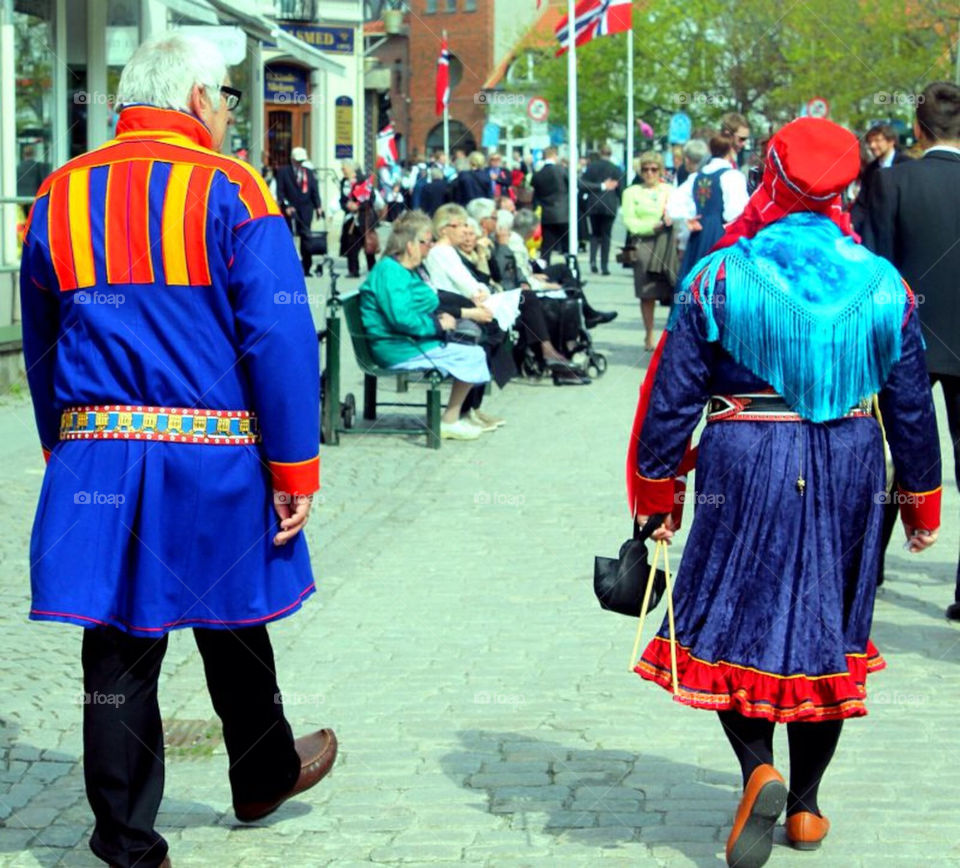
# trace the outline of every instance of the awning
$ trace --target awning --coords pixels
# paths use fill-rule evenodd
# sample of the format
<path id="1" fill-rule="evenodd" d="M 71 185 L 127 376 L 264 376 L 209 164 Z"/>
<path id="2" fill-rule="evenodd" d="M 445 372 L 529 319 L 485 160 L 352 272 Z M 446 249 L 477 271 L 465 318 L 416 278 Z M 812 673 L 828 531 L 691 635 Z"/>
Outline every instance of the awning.
<path id="1" fill-rule="evenodd" d="M 276 44 L 279 49 L 294 59 L 312 68 L 325 71 L 339 77 L 345 77 L 346 69 L 342 64 L 330 59 L 327 55 L 291 35 L 266 18 L 237 8 L 235 4 L 224 0 L 161 0 L 169 7 L 178 12 L 209 22 L 211 14 L 216 19 L 234 22 L 252 37 L 263 42 Z"/>

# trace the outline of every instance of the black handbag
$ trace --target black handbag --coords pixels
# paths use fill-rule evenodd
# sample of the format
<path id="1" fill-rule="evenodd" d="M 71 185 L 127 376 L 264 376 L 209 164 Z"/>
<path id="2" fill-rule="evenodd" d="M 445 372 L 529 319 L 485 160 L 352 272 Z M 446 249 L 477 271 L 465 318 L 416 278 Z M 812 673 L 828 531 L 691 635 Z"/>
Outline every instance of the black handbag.
<path id="1" fill-rule="evenodd" d="M 300 237 L 300 245 L 301 255 L 322 256 L 326 255 L 328 250 L 327 236 L 328 236 L 327 230 L 313 232 L 313 231 L 303 233 Z"/>
<path id="2" fill-rule="evenodd" d="M 633 617 L 639 617 L 650 569 L 645 541 L 663 522 L 666 514 L 654 514 L 640 529 L 635 520 L 633 536 L 621 545 L 618 559 L 595 556 L 594 579 L 594 591 L 602 608 Z M 652 610 L 659 602 L 666 588 L 666 578 L 663 570 L 656 569 L 648 610 Z"/>

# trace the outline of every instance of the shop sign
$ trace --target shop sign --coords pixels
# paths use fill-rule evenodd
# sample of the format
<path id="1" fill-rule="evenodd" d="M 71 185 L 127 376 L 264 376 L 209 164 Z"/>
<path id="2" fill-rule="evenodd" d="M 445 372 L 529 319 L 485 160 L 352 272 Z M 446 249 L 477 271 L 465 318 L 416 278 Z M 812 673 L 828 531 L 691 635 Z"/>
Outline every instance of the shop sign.
<path id="1" fill-rule="evenodd" d="M 264 100 L 270 102 L 302 105 L 308 103 L 308 90 L 307 71 L 299 67 L 287 65 L 272 65 L 265 68 L 264 73 Z"/>
<path id="2" fill-rule="evenodd" d="M 299 25 L 283 25 L 281 28 L 296 38 L 319 50 L 339 54 L 354 54 L 355 28 L 349 27 L 329 27 L 297 24 Z"/>
<path id="3" fill-rule="evenodd" d="M 346 96 L 336 97 L 335 104 L 335 159 L 354 159 L 353 136 L 353 114 L 354 108 L 353 98 Z"/>

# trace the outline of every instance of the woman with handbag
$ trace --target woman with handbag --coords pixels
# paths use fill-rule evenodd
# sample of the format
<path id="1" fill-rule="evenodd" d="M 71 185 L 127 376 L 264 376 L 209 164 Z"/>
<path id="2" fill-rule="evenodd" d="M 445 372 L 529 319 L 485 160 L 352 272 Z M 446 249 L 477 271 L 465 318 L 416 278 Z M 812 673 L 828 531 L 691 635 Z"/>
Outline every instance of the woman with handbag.
<path id="1" fill-rule="evenodd" d="M 653 326 L 656 303 L 669 304 L 672 299 L 677 266 L 677 257 L 670 216 L 665 211 L 672 188 L 662 180 L 664 169 L 661 154 L 650 151 L 640 157 L 640 175 L 643 184 L 633 184 L 624 191 L 622 199 L 622 217 L 628 233 L 625 255 L 632 255 L 633 263 L 635 296 L 639 299 L 645 332 L 645 351 L 652 352 L 654 348 Z"/>
<path id="2" fill-rule="evenodd" d="M 915 298 L 893 267 L 858 244 L 839 196 L 859 170 L 858 137 L 825 119 L 801 118 L 785 126 L 771 139 L 763 182 L 741 215 L 681 287 L 685 297 L 651 361 L 635 419 L 627 471 L 631 507 L 641 525 L 651 514 L 670 513 L 675 503 L 675 480 L 690 464 L 689 439 L 707 406 L 707 424 L 696 454 L 696 511 L 675 586 L 676 646 L 661 628 L 635 666 L 640 677 L 671 689 L 671 650 L 676 654 L 678 677 L 676 701 L 716 712 L 740 764 L 745 789 L 727 843 L 727 864 L 753 868 L 768 861 L 775 822 L 786 807 L 786 837 L 795 849 L 816 849 L 830 829 L 818 802 L 821 779 L 834 753 L 844 720 L 865 715 L 866 676 L 885 665 L 870 638 L 885 491 L 884 428 L 895 466 L 908 550 L 921 552 L 938 538 L 941 475 L 938 437 Z M 789 742 L 789 789 L 773 762 L 774 724 L 786 722 Z M 669 541 L 675 528 L 670 517 L 652 536 Z"/>
<path id="3" fill-rule="evenodd" d="M 359 259 L 361 250 L 365 256 L 368 273 L 373 269 L 379 249 L 379 240 L 376 232 L 377 214 L 384 206 L 377 190 L 376 177 L 362 178 L 353 162 L 348 160 L 341 163 L 343 175 L 340 188 L 340 205 L 345 215 L 340 238 L 340 255 L 346 257 L 348 266 L 348 277 L 360 278 Z"/>

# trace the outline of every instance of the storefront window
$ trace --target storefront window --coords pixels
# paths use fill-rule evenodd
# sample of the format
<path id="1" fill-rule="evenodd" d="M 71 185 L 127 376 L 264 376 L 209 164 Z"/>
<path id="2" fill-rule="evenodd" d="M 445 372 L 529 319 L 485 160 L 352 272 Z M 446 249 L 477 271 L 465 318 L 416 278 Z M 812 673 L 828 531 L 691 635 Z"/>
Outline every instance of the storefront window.
<path id="1" fill-rule="evenodd" d="M 17 67 L 15 90 L 17 180 L 16 191 L 17 196 L 33 197 L 52 168 L 53 116 L 53 25 L 51 0 L 21 0 L 14 5 L 14 47 Z"/>

